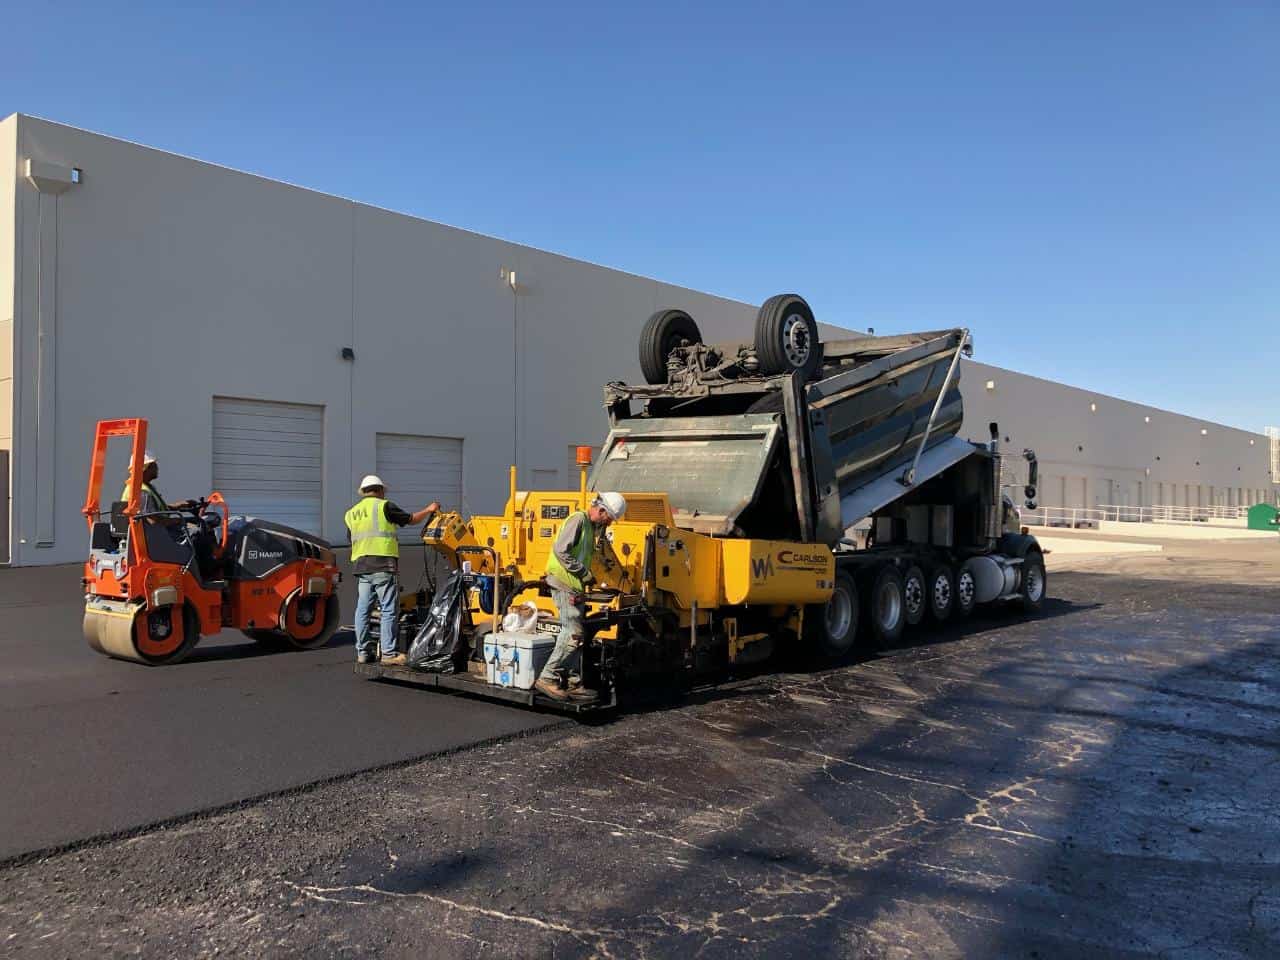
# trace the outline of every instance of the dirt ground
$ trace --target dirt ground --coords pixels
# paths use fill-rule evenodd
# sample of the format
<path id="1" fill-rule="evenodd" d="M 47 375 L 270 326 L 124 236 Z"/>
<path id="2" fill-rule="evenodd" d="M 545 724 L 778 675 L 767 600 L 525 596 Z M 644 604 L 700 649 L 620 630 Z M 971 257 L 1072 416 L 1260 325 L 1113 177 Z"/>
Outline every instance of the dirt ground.
<path id="1" fill-rule="evenodd" d="M 677 707 L 632 714 L 593 727 L 566 723 L 494 744 L 387 770 L 0 869 L 0 947 L 8 956 L 767 957 L 1277 957 L 1280 943 L 1280 540 L 1272 543 L 1178 543 L 1155 555 L 1050 560 L 1050 599 L 1038 620 L 996 610 L 837 670 L 756 675 L 692 697 Z"/>

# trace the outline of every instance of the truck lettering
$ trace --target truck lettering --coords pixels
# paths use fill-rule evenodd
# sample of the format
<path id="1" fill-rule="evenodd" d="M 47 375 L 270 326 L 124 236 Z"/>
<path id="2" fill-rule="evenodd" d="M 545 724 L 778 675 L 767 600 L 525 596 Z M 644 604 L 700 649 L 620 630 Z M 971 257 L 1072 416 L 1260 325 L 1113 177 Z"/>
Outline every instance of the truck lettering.
<path id="1" fill-rule="evenodd" d="M 825 566 L 827 561 L 827 557 L 821 554 L 803 554 L 788 550 L 783 550 L 778 553 L 778 562 L 781 564 L 820 564 Z"/>
<path id="2" fill-rule="evenodd" d="M 753 579 L 758 580 L 771 577 L 774 572 L 772 557 L 767 555 L 764 557 L 752 557 L 750 561 Z"/>

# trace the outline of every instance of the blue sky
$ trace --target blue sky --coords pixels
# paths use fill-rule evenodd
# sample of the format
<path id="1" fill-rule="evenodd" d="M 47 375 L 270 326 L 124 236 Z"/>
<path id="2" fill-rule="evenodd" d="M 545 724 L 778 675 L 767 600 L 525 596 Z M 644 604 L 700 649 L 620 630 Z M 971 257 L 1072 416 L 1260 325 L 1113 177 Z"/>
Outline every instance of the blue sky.
<path id="1" fill-rule="evenodd" d="M 980 360 L 1251 429 L 1280 421 L 1280 8 L 1273 2 L 976 3 L 701 4 L 228 5 L 203 13 L 171 4 L 12 6 L 0 63 L 0 113 L 25 112 L 743 300 L 794 290 L 808 296 L 821 320 L 887 332 L 955 325 L 972 326 Z"/>

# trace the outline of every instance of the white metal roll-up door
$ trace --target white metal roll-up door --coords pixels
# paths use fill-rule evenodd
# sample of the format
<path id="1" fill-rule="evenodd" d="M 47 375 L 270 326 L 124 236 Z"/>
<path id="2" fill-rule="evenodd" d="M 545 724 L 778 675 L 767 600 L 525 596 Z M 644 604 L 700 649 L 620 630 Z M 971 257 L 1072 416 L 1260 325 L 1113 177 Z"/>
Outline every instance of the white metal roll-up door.
<path id="1" fill-rule="evenodd" d="M 434 500 L 439 501 L 444 510 L 462 510 L 462 486 L 463 440 L 455 438 L 378 433 L 376 437 L 376 472 L 386 485 L 387 498 L 411 513 L 421 509 Z M 417 541 L 419 530 L 406 527 L 400 529 L 400 539 L 406 542 Z"/>
<path id="2" fill-rule="evenodd" d="M 320 535 L 322 528 L 323 406 L 214 397 L 213 418 L 213 485 L 226 498 L 232 513 L 255 516 Z"/>

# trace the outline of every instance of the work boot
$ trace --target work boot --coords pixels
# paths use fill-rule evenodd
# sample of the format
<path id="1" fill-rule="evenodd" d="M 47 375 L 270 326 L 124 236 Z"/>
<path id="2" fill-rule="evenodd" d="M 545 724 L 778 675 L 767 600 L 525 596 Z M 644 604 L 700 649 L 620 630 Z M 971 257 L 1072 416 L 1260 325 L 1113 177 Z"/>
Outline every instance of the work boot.
<path id="1" fill-rule="evenodd" d="M 562 689 L 555 681 L 551 681 L 540 678 L 534 683 L 534 688 L 542 694 L 558 701 L 566 701 L 569 697 L 568 692 Z"/>
<path id="2" fill-rule="evenodd" d="M 399 652 L 392 654 L 383 654 L 381 657 L 381 664 L 384 666 L 403 666 L 407 665 L 407 658 L 405 654 Z"/>
<path id="3" fill-rule="evenodd" d="M 374 663 L 378 658 L 372 653 L 362 651 L 358 653 L 357 662 L 361 664 L 367 664 Z"/>
<path id="4" fill-rule="evenodd" d="M 588 702 L 593 701 L 599 698 L 599 692 L 593 689 L 585 687 L 580 680 L 571 680 L 567 692 L 570 699 L 575 701 L 584 702 Z"/>

